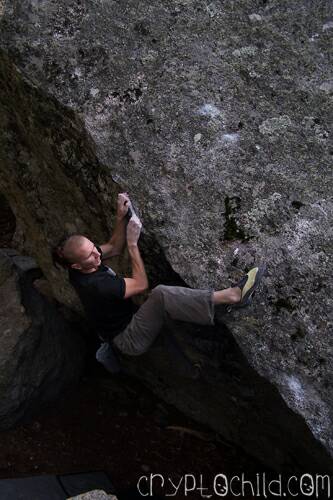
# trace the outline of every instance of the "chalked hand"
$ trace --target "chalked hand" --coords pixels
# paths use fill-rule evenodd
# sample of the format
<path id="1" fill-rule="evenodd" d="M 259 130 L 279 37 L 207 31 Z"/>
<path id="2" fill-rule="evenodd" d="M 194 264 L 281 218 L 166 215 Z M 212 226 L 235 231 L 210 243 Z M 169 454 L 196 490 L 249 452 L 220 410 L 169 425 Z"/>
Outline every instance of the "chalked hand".
<path id="1" fill-rule="evenodd" d="M 127 235 L 127 242 L 128 246 L 138 245 L 137 244 L 140 236 L 142 225 L 141 221 L 140 220 L 136 214 L 134 214 L 130 219 L 127 225 L 126 233 Z"/>

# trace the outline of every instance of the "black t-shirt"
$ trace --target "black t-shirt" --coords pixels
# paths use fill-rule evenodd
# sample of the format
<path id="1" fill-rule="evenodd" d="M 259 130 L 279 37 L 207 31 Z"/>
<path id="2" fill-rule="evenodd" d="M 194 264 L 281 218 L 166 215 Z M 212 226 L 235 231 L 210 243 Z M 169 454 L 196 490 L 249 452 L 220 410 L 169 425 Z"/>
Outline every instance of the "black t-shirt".
<path id="1" fill-rule="evenodd" d="M 125 282 L 124 278 L 117 276 L 115 272 L 107 266 L 101 263 L 97 270 L 91 273 L 82 273 L 81 271 L 71 268 L 68 269 L 69 277 L 70 282 L 75 289 L 81 301 L 93 330 L 101 337 L 106 340 L 110 340 L 127 326 L 137 308 L 130 298 L 124 300 L 125 288 Z M 96 247 L 99 251 L 103 259 L 100 247 Z"/>

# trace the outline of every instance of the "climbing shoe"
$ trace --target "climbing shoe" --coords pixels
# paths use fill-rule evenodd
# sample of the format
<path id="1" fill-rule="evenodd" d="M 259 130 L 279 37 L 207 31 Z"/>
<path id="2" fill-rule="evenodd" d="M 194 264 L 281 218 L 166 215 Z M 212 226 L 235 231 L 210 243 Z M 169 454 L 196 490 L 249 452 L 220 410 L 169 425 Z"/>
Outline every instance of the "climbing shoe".
<path id="1" fill-rule="evenodd" d="M 237 287 L 241 289 L 241 298 L 239 302 L 234 304 L 229 304 L 227 309 L 229 313 L 233 309 L 244 307 L 251 304 L 254 294 L 267 270 L 266 264 L 262 264 L 257 267 L 253 268 L 234 285 L 232 285 L 232 288 Z"/>

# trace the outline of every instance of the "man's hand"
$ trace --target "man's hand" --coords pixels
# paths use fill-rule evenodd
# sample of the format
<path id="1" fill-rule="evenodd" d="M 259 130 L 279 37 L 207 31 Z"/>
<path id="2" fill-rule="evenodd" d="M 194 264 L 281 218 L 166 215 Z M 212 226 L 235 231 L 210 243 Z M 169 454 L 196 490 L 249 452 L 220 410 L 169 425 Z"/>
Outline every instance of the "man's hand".
<path id="1" fill-rule="evenodd" d="M 129 247 L 132 246 L 136 246 L 141 232 L 142 224 L 140 220 L 136 214 L 134 214 L 129 221 L 127 227 L 127 243 Z"/>
<path id="2" fill-rule="evenodd" d="M 131 202 L 127 192 L 122 193 L 118 194 L 117 201 L 117 211 L 116 216 L 118 220 L 122 220 L 126 215 L 129 207 L 131 207 Z"/>

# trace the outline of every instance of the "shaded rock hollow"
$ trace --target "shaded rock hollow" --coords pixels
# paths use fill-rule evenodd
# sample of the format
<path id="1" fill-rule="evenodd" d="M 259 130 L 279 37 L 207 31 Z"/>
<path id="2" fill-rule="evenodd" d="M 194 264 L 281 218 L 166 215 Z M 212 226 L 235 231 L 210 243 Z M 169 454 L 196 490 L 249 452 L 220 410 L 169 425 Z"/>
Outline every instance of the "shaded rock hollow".
<path id="1" fill-rule="evenodd" d="M 0 409 L 0 429 L 8 428 L 37 411 L 43 406 L 51 402 L 67 389 L 77 384 L 81 373 L 84 359 L 85 347 L 80 335 L 71 328 L 57 309 L 55 303 L 51 303 L 33 287 L 33 283 L 41 274 L 33 259 L 19 255 L 14 251 L 0 249 L 0 314 L 1 326 L 0 335 L 1 349 L 0 364 L 1 368 L 0 383 L 1 404 Z"/>
<path id="2" fill-rule="evenodd" d="M 264 290 L 251 309 L 223 318 L 251 366 L 277 389 L 284 401 L 301 419 L 290 426 L 283 443 L 268 423 L 275 413 L 271 408 L 266 416 L 252 414 L 248 428 L 261 426 L 265 444 L 258 444 L 257 453 L 275 465 L 281 465 L 290 447 L 294 458 L 302 449 L 302 460 L 307 460 L 301 437 L 310 433 L 305 441 L 309 455 L 318 445 L 317 464 L 330 464 L 322 446 L 332 455 L 332 351 L 330 293 L 332 145 L 329 123 L 332 104 L 332 79 L 330 61 L 332 6 L 327 2 L 258 2 L 199 5 L 195 2 L 177 1 L 167 6 L 160 2 L 68 2 L 42 1 L 5 2 L 1 20 L 1 107 L 3 120 L 0 185 L 29 238 L 30 249 L 53 286 L 56 297 L 72 304 L 74 299 L 62 275 L 51 269 L 48 248 L 65 229 L 82 231 L 102 241 L 111 228 L 115 193 L 123 187 L 131 193 L 145 226 L 144 244 L 149 270 L 162 280 L 172 271 L 192 287 L 225 287 L 260 260 L 268 261 L 269 271 Z M 185 405 L 187 411 L 208 422 L 246 447 L 252 446 L 243 420 L 238 430 L 228 426 L 233 414 L 226 405 L 212 407 L 210 416 L 203 415 L 204 399 Z M 134 368 L 161 392 L 167 392 L 180 406 L 182 400 L 170 376 L 168 391 L 154 382 L 154 375 L 139 360 Z M 221 354 L 208 381 L 212 393 L 220 375 L 223 358 Z M 213 344 L 208 339 L 200 353 L 208 363 Z M 281 421 L 290 417 L 281 399 Z M 221 412 L 225 412 L 223 426 L 218 423 Z M 273 444 L 276 453 L 270 456 L 269 443 Z M 244 391 L 239 387 L 240 400 L 244 400 Z M 260 396 L 253 393 L 253 405 Z"/>

